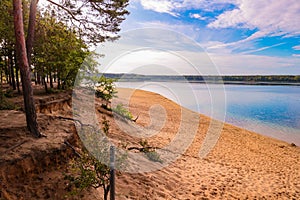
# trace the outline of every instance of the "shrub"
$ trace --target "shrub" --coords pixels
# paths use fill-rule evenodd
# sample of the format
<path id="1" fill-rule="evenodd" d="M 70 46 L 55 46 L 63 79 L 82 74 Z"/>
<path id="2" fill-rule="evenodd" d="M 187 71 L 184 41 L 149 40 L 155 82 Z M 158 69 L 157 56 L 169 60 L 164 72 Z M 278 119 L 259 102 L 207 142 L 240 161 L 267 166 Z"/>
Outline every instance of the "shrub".
<path id="1" fill-rule="evenodd" d="M 105 164 L 99 161 L 96 157 L 105 157 L 106 163 L 108 158 L 109 161 L 109 155 L 108 151 L 109 147 L 109 143 L 106 141 L 104 145 L 99 142 L 102 138 L 101 138 L 100 134 L 93 132 L 96 130 L 83 126 L 82 130 L 84 134 L 83 135 L 82 140 L 85 140 L 85 142 L 89 142 L 90 148 L 92 147 L 98 151 L 92 153 L 83 148 L 82 152 L 79 158 L 75 159 L 71 162 L 70 168 L 72 173 L 67 175 L 65 175 L 65 179 L 71 181 L 69 186 L 71 191 L 70 194 L 73 195 L 77 195 L 86 188 L 93 187 L 95 188 L 102 187 L 104 191 L 104 199 L 107 199 L 110 188 L 110 168 Z M 125 159 L 127 158 L 127 154 L 124 154 L 116 158 L 115 165 L 119 168 L 125 167 Z M 105 135 L 109 135 L 109 121 L 103 116 L 102 125 L 102 129 Z"/>
<path id="2" fill-rule="evenodd" d="M 107 101 L 110 101 L 114 96 L 115 98 L 117 93 L 116 88 L 114 83 L 114 79 L 110 79 L 103 76 L 101 76 L 97 82 L 97 85 L 95 87 L 95 94 L 97 98 L 101 98 Z"/>
<path id="3" fill-rule="evenodd" d="M 127 119 L 132 120 L 133 118 L 133 116 L 130 111 L 129 111 L 125 108 L 123 104 L 119 104 L 114 108 L 112 108 L 112 111 L 122 116 Z"/>
<path id="4" fill-rule="evenodd" d="M 0 92 L 0 110 L 17 110 L 20 108 L 18 107 L 14 104 L 7 100 L 7 91 L 5 94 L 1 89 Z"/>
<path id="5" fill-rule="evenodd" d="M 142 147 L 142 152 L 145 153 L 146 157 L 150 160 L 155 162 L 159 162 L 161 163 L 163 162 L 160 157 L 160 156 L 157 152 L 156 153 L 154 149 L 151 149 L 151 147 L 148 142 L 147 140 L 142 140 L 141 139 L 140 144 L 143 148 Z"/>

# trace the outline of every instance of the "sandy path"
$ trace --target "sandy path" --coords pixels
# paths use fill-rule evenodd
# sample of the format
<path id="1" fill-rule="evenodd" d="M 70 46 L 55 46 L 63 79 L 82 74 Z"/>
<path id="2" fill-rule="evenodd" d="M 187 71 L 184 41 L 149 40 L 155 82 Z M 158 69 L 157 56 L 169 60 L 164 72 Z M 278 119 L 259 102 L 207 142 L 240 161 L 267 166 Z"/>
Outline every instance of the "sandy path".
<path id="1" fill-rule="evenodd" d="M 123 172 L 117 176 L 117 183 L 116 190 L 118 199 L 248 199 L 300 199 L 300 149 L 287 143 L 263 136 L 228 124 L 224 124 L 219 140 L 206 157 L 200 159 L 199 152 L 211 122 L 210 118 L 182 108 L 175 103 L 157 94 L 138 90 L 131 94 L 132 90 L 126 89 L 119 89 L 119 98 L 112 104 L 129 102 L 129 108 L 134 116 L 139 115 L 136 125 L 144 128 L 145 134 L 151 130 L 153 134 L 147 139 L 152 146 L 163 148 L 173 141 L 180 129 L 184 142 L 194 130 L 196 134 L 192 138 L 192 142 L 177 160 L 156 171 L 144 173 L 127 173 Z M 119 143 L 137 144 L 140 139 L 123 132 L 116 120 L 110 118 L 112 125 L 112 133 L 111 137 Z M 223 125 L 219 122 L 214 125 L 219 127 Z M 189 127 L 181 125 L 190 123 Z"/>

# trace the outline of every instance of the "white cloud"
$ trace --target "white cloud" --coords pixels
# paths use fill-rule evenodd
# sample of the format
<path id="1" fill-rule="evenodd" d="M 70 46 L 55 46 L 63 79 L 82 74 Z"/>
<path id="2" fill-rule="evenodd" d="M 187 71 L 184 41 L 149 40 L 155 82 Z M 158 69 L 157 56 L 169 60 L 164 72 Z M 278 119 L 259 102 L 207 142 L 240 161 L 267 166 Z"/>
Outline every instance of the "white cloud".
<path id="1" fill-rule="evenodd" d="M 152 74 L 156 74 L 160 75 L 167 74 L 177 75 L 188 74 L 194 74 L 215 75 L 219 74 L 228 75 L 255 75 L 260 74 L 264 75 L 273 74 L 296 74 L 300 72 L 297 66 L 299 62 L 299 57 L 291 58 L 285 58 L 266 56 L 251 55 L 231 54 L 223 53 L 225 54 L 217 54 L 211 53 L 207 54 L 203 52 L 179 51 L 169 52 L 150 49 L 144 49 L 139 51 L 129 52 L 129 54 L 124 54 L 113 62 L 102 72 L 113 73 L 129 73 Z"/>
<path id="2" fill-rule="evenodd" d="M 234 27 L 238 27 L 244 24 L 245 20 L 245 19 L 241 10 L 237 9 L 235 9 L 231 11 L 228 11 L 222 14 L 217 17 L 217 20 L 214 21 L 209 24 L 208 25 L 209 28 L 223 28 Z"/>
<path id="3" fill-rule="evenodd" d="M 235 28 L 239 27 L 243 27 L 251 29 L 257 29 L 267 35 L 275 34 L 283 36 L 283 35 L 291 37 L 292 36 L 299 35 L 300 25 L 299 21 L 300 11 L 300 4 L 298 0 L 266 0 L 262 1 L 258 0 L 237 0 L 237 8 L 231 11 L 227 11 L 217 17 L 217 19 L 209 24 L 208 27 L 213 28 L 227 28 L 231 27 Z"/>
<path id="4" fill-rule="evenodd" d="M 188 9 L 207 11 L 223 10 L 224 12 L 211 21 L 207 26 L 210 28 L 246 28 L 257 31 L 248 38 L 238 41 L 226 44 L 221 47 L 239 45 L 249 41 L 267 36 L 271 36 L 292 37 L 300 34 L 300 25 L 299 21 L 300 11 L 300 5 L 299 0 L 223 0 L 213 0 L 209 1 L 205 0 L 135 0 L 140 2 L 143 7 L 147 9 L 162 13 L 167 13 L 174 16 L 179 16 L 180 11 L 190 10 Z M 190 17 L 202 20 L 207 20 L 208 17 L 197 14 L 190 14 Z M 228 9 L 228 5 L 234 5 L 236 9 L 224 11 L 224 9 Z M 221 48 L 217 46 L 213 48 Z"/>
<path id="5" fill-rule="evenodd" d="M 300 57 L 300 54 L 292 54 L 293 57 Z"/>
<path id="6" fill-rule="evenodd" d="M 149 28 L 166 30 L 170 30 L 176 32 L 176 33 L 185 35 L 190 38 L 195 39 L 198 35 L 198 34 L 195 27 L 193 25 L 180 23 L 172 24 L 159 21 L 150 21 L 146 22 L 140 22 L 133 24 L 131 24 L 132 26 L 126 29 L 132 31 L 133 29 L 144 28 Z M 172 43 L 169 43 L 169 45 L 172 45 Z M 164 37 L 166 36 L 161 36 Z M 174 41 L 176 41 L 175 39 Z"/>
<path id="7" fill-rule="evenodd" d="M 267 46 L 260 48 L 247 51 L 242 52 L 242 54 L 248 54 L 257 52 L 261 51 L 275 47 L 285 44 L 286 43 L 279 43 L 277 44 L 272 45 L 268 46 Z"/>
<path id="8" fill-rule="evenodd" d="M 200 15 L 201 14 L 194 13 L 196 14 L 190 14 L 190 17 L 193 18 L 201 20 L 206 20 L 207 18 Z"/>
<path id="9" fill-rule="evenodd" d="M 136 1 L 140 1 L 140 2 L 144 9 L 151 10 L 161 13 L 166 13 L 170 14 L 174 16 L 179 16 L 179 15 L 178 11 L 192 9 L 199 9 L 207 11 L 221 10 L 225 4 L 226 5 L 231 4 L 236 2 L 236 0 L 213 0 L 209 1 L 205 0 L 134 0 Z"/>
<path id="10" fill-rule="evenodd" d="M 261 51 L 278 46 L 285 44 L 286 43 L 280 43 L 260 48 L 256 48 L 254 44 L 251 41 L 265 36 L 267 33 L 262 31 L 258 31 L 244 39 L 233 42 L 227 43 L 221 43 L 223 42 L 215 43 L 211 43 L 211 45 L 209 46 L 207 46 L 206 50 L 209 52 L 215 52 L 213 53 L 220 52 L 220 53 L 227 52 L 231 52 L 234 50 L 245 51 L 240 54 L 248 54 Z"/>
<path id="11" fill-rule="evenodd" d="M 296 45 L 298 46 L 294 46 L 293 49 L 296 50 L 300 50 L 300 45 Z"/>
<path id="12" fill-rule="evenodd" d="M 179 15 L 175 12 L 172 11 L 177 7 L 178 7 L 178 2 L 173 0 L 140 0 L 141 5 L 145 8 L 143 9 L 152 10 L 156 12 L 163 13 L 167 13 L 171 15 L 175 16 Z"/>

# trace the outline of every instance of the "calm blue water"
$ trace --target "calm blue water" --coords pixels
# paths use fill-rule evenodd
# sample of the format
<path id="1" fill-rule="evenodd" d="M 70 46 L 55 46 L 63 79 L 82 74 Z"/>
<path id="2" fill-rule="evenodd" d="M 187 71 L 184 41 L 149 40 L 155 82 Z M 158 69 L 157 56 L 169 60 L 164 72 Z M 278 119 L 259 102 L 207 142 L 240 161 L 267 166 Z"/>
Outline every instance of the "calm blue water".
<path id="1" fill-rule="evenodd" d="M 179 83 L 161 82 L 157 83 L 153 82 L 139 82 L 135 83 L 116 83 L 120 87 L 124 87 L 142 89 L 158 93 L 176 102 L 185 107 L 198 112 L 240 127 L 282 140 L 300 145 L 300 87 L 294 86 L 258 86 L 236 85 L 209 85 L 194 83 Z"/>

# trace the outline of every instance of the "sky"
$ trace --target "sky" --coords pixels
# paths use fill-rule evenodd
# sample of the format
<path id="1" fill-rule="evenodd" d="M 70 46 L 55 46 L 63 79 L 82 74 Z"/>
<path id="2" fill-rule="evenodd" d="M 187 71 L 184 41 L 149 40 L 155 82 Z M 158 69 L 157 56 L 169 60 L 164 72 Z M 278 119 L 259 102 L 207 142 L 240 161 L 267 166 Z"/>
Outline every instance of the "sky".
<path id="1" fill-rule="evenodd" d="M 117 41 L 99 46 L 99 51 L 107 55 L 102 61 L 102 68 L 105 72 L 122 73 L 163 74 L 183 74 L 258 75 L 300 75 L 300 0 L 295 0 L 130 0 L 129 10 L 130 14 L 122 24 L 121 38 Z"/>

